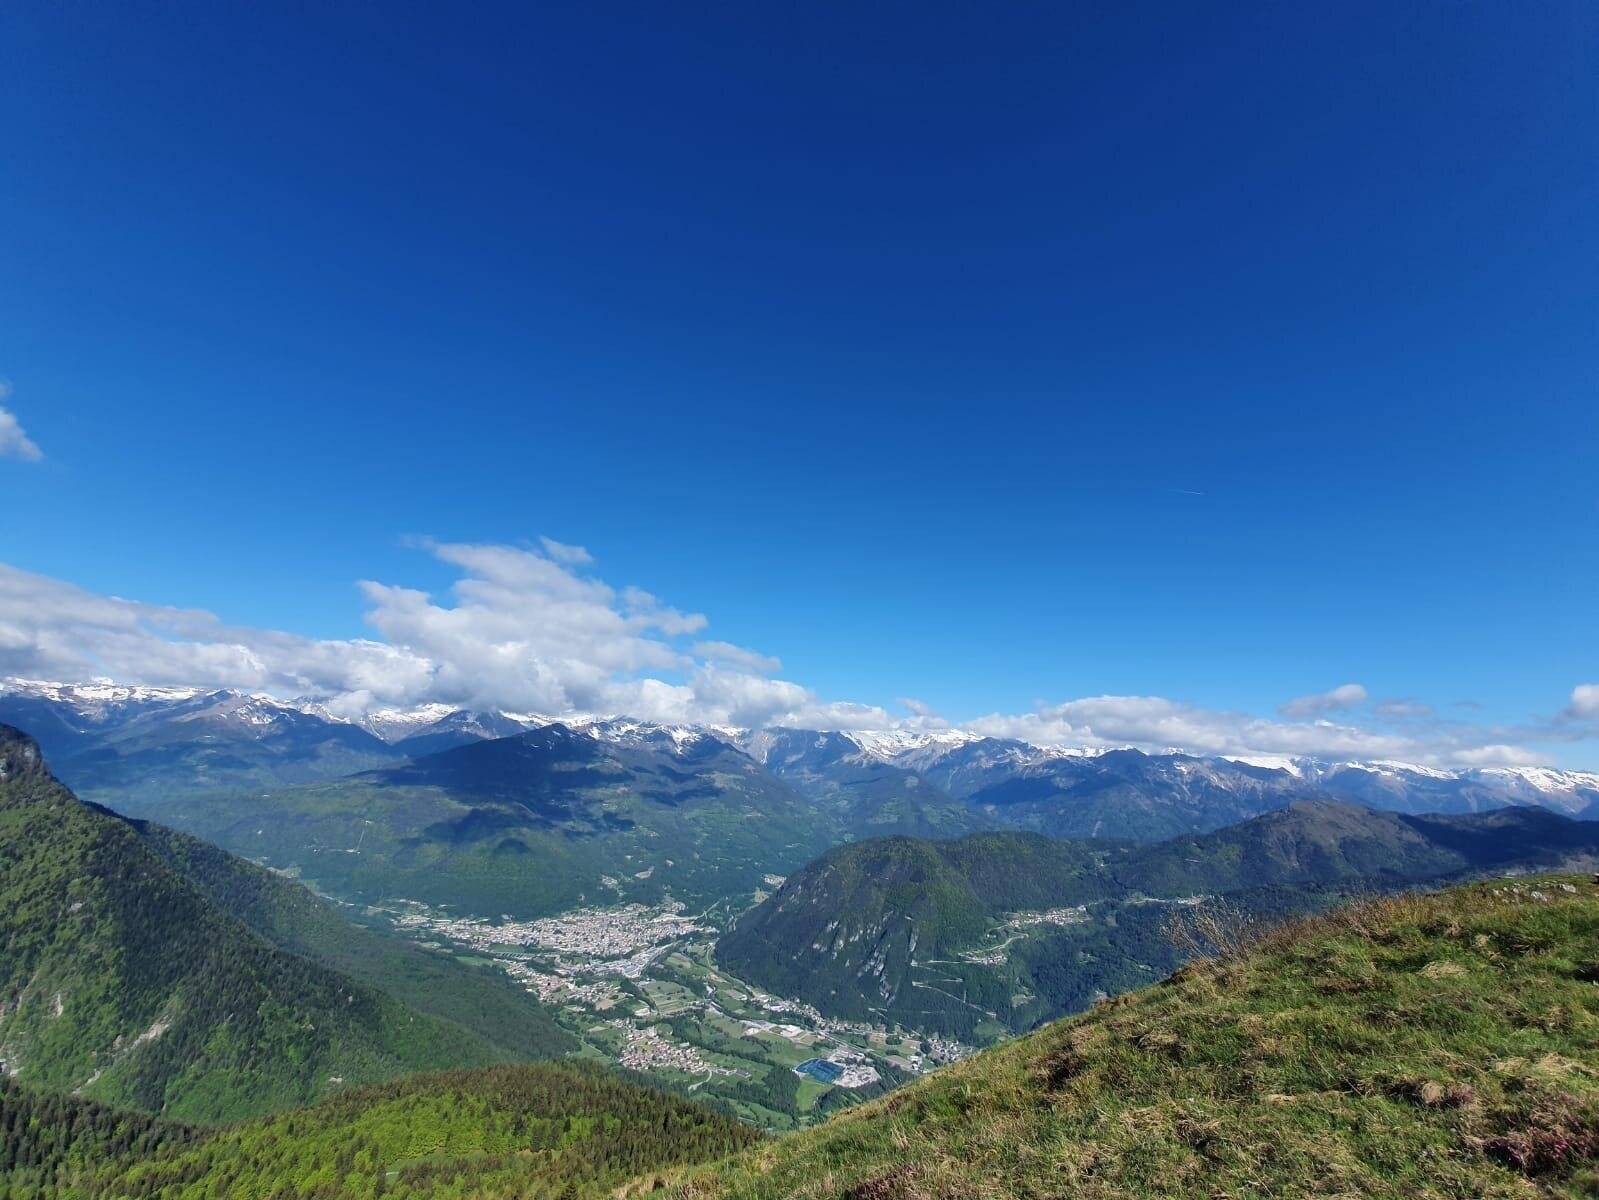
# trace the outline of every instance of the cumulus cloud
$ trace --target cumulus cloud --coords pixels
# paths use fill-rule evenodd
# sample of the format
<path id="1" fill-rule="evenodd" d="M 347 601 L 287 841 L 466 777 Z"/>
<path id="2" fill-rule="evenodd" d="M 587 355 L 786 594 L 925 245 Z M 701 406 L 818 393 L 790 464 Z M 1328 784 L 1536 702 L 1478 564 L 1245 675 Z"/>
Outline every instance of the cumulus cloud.
<path id="1" fill-rule="evenodd" d="M 1154 696 L 1099 696 L 1040 706 L 1032 712 L 1018 715 L 993 714 L 967 724 L 969 729 L 992 736 L 1018 738 L 1040 744 L 1103 748 L 1129 746 L 1153 752 L 1179 750 L 1197 754 L 1253 758 L 1310 757 L 1362 760 L 1395 760 L 1437 766 L 1528 765 L 1544 761 L 1524 743 L 1581 739 L 1557 720 L 1512 727 L 1481 726 L 1455 722 L 1437 722 L 1390 732 L 1320 717 L 1295 720 L 1278 720 L 1208 708 Z"/>
<path id="2" fill-rule="evenodd" d="M 1351 709 L 1364 703 L 1368 697 L 1367 689 L 1357 683 L 1348 683 L 1319 694 L 1303 696 L 1289 701 L 1280 706 L 1279 711 L 1282 715 L 1292 717 L 1316 717 L 1327 713 Z"/>
<path id="3" fill-rule="evenodd" d="M 0 456 L 17 458 L 26 461 L 40 461 L 44 454 L 39 447 L 26 433 L 18 420 L 9 409 L 0 403 Z M 5 400 L 10 392 L 10 386 L 0 381 L 0 402 Z"/>
<path id="4" fill-rule="evenodd" d="M 102 675 L 128 682 L 226 687 L 318 697 L 340 716 L 355 716 L 371 707 L 428 701 L 547 714 L 623 713 L 654 720 L 748 725 L 807 724 L 836 728 L 881 727 L 891 722 L 882 708 L 824 701 L 800 684 L 768 677 L 781 666 L 776 658 L 724 641 L 684 641 L 708 625 L 703 614 L 680 612 L 639 587 L 616 588 L 582 570 L 593 562 L 586 552 L 545 539 L 540 550 L 497 545 L 423 542 L 423 548 L 461 572 L 446 597 L 370 579 L 359 584 L 375 639 L 318 640 L 278 631 L 229 626 L 208 612 L 164 607 L 96 594 L 61 581 L 0 565 L 0 675 L 78 680 Z"/>
<path id="5" fill-rule="evenodd" d="M 614 587 L 596 575 L 588 552 L 545 539 L 535 548 L 487 544 L 424 542 L 419 546 L 458 573 L 441 596 L 392 582 L 360 581 L 371 637 L 324 641 L 282 631 L 229 625 L 214 614 L 96 594 L 65 582 L 0 565 L 0 676 L 226 687 L 319 699 L 340 716 L 354 717 L 373 708 L 436 701 L 459 706 L 551 715 L 624 714 L 661 722 L 833 729 L 946 729 L 951 723 L 915 698 L 900 698 L 898 715 L 875 705 L 823 698 L 801 683 L 776 677 L 782 663 L 756 650 L 704 637 L 706 616 L 672 607 L 639 587 Z M 1376 710 L 1390 723 L 1373 728 L 1345 714 L 1368 700 L 1363 686 L 1348 684 L 1282 705 L 1279 719 L 1214 709 L 1157 696 L 1094 696 L 1041 705 L 1021 715 L 994 713 L 966 724 L 974 732 L 1050 745 L 1179 749 L 1199 754 L 1393 759 L 1443 765 L 1491 765 L 1538 761 L 1527 745 L 1599 737 L 1599 685 L 1581 684 L 1558 716 L 1516 728 L 1443 720 L 1411 701 L 1384 701 Z"/>
<path id="6" fill-rule="evenodd" d="M 1599 684 L 1583 684 L 1573 688 L 1567 713 L 1574 718 L 1599 718 Z"/>

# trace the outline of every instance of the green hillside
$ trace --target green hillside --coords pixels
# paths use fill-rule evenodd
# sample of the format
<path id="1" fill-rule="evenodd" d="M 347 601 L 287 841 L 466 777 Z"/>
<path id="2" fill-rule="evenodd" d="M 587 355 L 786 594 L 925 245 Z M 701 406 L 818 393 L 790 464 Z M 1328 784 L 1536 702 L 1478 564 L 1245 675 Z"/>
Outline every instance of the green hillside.
<path id="1" fill-rule="evenodd" d="M 279 948 L 312 959 L 381 990 L 413 1008 L 457 1023 L 520 1059 L 554 1058 L 575 1048 L 576 1043 L 527 992 L 498 969 L 467 964 L 452 955 L 424 950 L 405 938 L 348 920 L 336 907 L 299 884 L 188 835 L 152 824 L 132 822 L 146 842 L 202 890 L 207 899 Z"/>
<path id="2" fill-rule="evenodd" d="M 49 775 L 31 738 L 0 726 L 0 1057 L 6 1072 L 31 1087 L 68 1092 L 196 1122 L 232 1118 L 313 1100 L 345 1086 L 385 1079 L 408 1071 L 503 1061 L 509 1053 L 456 1024 L 417 1012 L 374 988 L 273 946 L 215 904 L 144 837 L 139 826 L 77 799 Z"/>
<path id="3" fill-rule="evenodd" d="M 342 898 L 369 902 L 404 897 L 485 915 L 539 916 L 581 903 L 634 899 L 653 904 L 668 894 L 695 906 L 754 892 L 766 873 L 795 869 L 844 837 L 844 831 L 820 808 L 727 744 L 708 737 L 679 749 L 617 746 L 553 725 L 524 734 L 450 749 L 398 767 L 333 782 L 266 793 L 174 797 L 138 811 L 251 858 L 292 869 Z"/>
<path id="4" fill-rule="evenodd" d="M 779 994 L 804 998 L 825 1012 L 853 1019 L 884 1017 L 969 1040 L 990 1041 L 1162 977 L 1183 959 L 1162 933 L 1174 903 L 1197 895 L 1225 896 L 1228 905 L 1260 919 L 1316 911 L 1350 890 L 1377 890 L 1503 867 L 1546 869 L 1591 861 L 1599 851 L 1599 824 L 1573 821 L 1541 810 L 1513 809 L 1462 817 L 1414 817 L 1331 802 L 1297 802 L 1288 808 L 1209 834 L 1152 844 L 1052 840 L 1032 833 L 985 833 L 944 842 L 888 837 L 838 847 L 796 874 L 719 940 L 716 959 L 733 972 Z"/>
<path id="5" fill-rule="evenodd" d="M 1592 1197 L 1599 1189 L 1599 888 L 1584 877 L 1541 877 L 1368 901 L 1290 925 L 1151 987 L 962 1062 L 894 1094 L 679 1182 L 668 1194 L 681 1200 L 934 1200 L 956 1196 L 1002 1200 L 1320 1197 L 1408 1200 L 1508 1197 Z"/>
<path id="6" fill-rule="evenodd" d="M 560 1200 L 606 1195 L 619 1181 L 719 1158 L 760 1140 L 749 1127 L 677 1097 L 637 1086 L 593 1067 L 537 1065 L 423 1075 L 343 1094 L 312 1107 L 246 1122 L 208 1134 L 137 1127 L 126 1148 L 107 1139 L 39 1166 L 0 1173 L 0 1196 L 11 1188 L 10 1200 L 124 1200 L 155 1196 L 167 1200 L 264 1200 L 489 1197 Z M 0 1093 L 0 1127 L 5 1117 L 14 1093 Z"/>

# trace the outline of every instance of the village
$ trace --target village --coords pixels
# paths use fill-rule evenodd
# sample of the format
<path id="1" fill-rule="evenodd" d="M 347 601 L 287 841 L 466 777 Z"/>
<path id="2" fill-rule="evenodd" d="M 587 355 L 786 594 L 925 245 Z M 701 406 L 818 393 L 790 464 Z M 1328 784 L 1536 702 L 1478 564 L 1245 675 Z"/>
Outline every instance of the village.
<path id="1" fill-rule="evenodd" d="M 653 907 L 637 903 L 577 909 L 532 921 L 442 913 L 415 901 L 395 900 L 381 913 L 397 930 L 426 947 L 494 964 L 556 1013 L 558 1019 L 593 1048 L 627 1069 L 670 1078 L 693 1077 L 690 1087 L 716 1090 L 718 1078 L 736 1083 L 779 1068 L 801 1079 L 801 1095 L 811 1101 L 836 1088 L 848 1093 L 905 1080 L 965 1056 L 971 1049 L 953 1041 L 866 1023 L 828 1018 L 810 1004 L 766 992 L 725 973 L 714 961 L 715 928 L 671 901 Z"/>

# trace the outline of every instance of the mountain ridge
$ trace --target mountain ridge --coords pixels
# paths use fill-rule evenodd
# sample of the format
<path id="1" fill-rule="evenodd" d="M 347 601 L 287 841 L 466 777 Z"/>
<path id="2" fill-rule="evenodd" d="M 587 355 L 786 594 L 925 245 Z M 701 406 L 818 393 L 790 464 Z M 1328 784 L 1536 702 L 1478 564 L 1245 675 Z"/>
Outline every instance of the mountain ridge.
<path id="1" fill-rule="evenodd" d="M 431 702 L 408 709 L 375 709 L 360 717 L 338 716 L 310 698 L 282 700 L 264 694 L 200 688 L 151 688 L 107 683 L 65 684 L 11 678 L 0 683 L 0 720 L 36 730 L 57 768 L 84 790 L 124 788 L 143 768 L 164 785 L 194 790 L 312 782 L 394 763 L 404 758 L 557 724 L 613 745 L 715 737 L 768 766 L 774 746 L 809 739 L 831 739 L 849 768 L 887 767 L 916 776 L 934 790 L 980 808 L 1017 814 L 1018 792 L 1033 787 L 1034 798 L 1059 805 L 1120 783 L 1119 804 L 1178 791 L 1195 772 L 1208 773 L 1224 792 L 1240 795 L 1252 786 L 1289 799 L 1313 792 L 1398 811 L 1472 811 L 1513 804 L 1533 804 L 1574 815 L 1599 815 L 1599 772 L 1506 766 L 1448 769 L 1380 760 L 1365 762 L 1289 756 L 1211 755 L 1038 745 L 955 729 L 862 731 L 858 730 L 742 729 L 587 715 L 561 716 L 466 708 Z M 131 744 L 121 728 L 143 719 L 146 729 L 164 725 L 207 696 L 212 709 L 245 710 L 245 717 L 207 734 L 231 741 L 240 762 L 209 753 L 169 763 L 149 755 L 162 744 L 171 755 L 172 738 L 155 746 Z M 1096 820 L 1118 819 L 1114 804 L 1091 805 L 1066 828 L 1039 811 L 1026 811 L 1025 819 L 1062 836 L 1093 833 Z M 298 744 L 285 738 L 283 756 L 238 750 L 275 721 L 302 725 Z M 1237 819 L 1263 811 L 1264 800 L 1228 799 L 1225 816 Z M 1151 833 L 1182 832 L 1169 818 Z M 66 764 L 84 754 L 81 779 Z M 1106 824 L 1099 831 L 1112 836 L 1126 831 Z"/>
<path id="2" fill-rule="evenodd" d="M 0 725 L 0 1056 L 7 1074 L 28 1083 L 191 1120 L 218 1120 L 315 1098 L 350 1081 L 373 1081 L 418 1068 L 501 1061 L 511 1055 L 453 1022 L 426 1015 L 321 964 L 280 950 L 216 904 L 152 845 L 137 824 L 99 806 L 79 801 L 49 773 L 37 743 L 20 731 Z"/>
<path id="3" fill-rule="evenodd" d="M 1495 869 L 1545 869 L 1599 861 L 1599 826 L 1531 808 L 1458 816 L 1411 816 L 1318 799 L 1302 802 L 1217 831 L 1154 843 L 1046 838 L 1029 832 L 988 832 L 945 841 L 905 838 L 874 839 L 839 846 L 790 876 L 771 896 L 739 918 L 717 943 L 717 960 L 740 977 L 848 1020 L 875 1014 L 971 1037 L 985 1027 L 984 1016 L 1016 1033 L 1098 991 L 1114 994 L 1177 965 L 1181 955 L 1161 935 L 1167 912 L 1199 895 L 1224 897 L 1234 907 L 1266 918 L 1321 907 L 1346 890 L 1387 889 Z M 1025 910 L 1057 914 L 1016 925 Z"/>

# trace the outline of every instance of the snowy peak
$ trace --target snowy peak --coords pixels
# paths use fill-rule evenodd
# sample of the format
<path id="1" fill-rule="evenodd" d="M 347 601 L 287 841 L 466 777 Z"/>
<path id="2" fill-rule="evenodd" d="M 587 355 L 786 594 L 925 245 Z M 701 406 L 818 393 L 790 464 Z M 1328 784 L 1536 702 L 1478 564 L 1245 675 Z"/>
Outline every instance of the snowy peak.
<path id="1" fill-rule="evenodd" d="M 15 704 L 31 702 L 48 705 L 73 719 L 73 724 L 85 728 L 114 722 L 146 710 L 180 703 L 204 694 L 205 689 L 189 687 L 156 687 L 116 684 L 104 678 L 81 683 L 66 683 L 8 677 L 0 681 L 0 694 Z"/>
<path id="2" fill-rule="evenodd" d="M 706 742 L 730 742 L 724 734 L 709 726 L 682 724 L 661 724 L 625 718 L 611 717 L 558 719 L 560 724 L 599 741 L 618 746 L 664 750 L 679 757 L 703 747 Z"/>
<path id="3" fill-rule="evenodd" d="M 1146 754 L 1138 750 L 1045 746 L 956 729 L 812 730 L 789 728 L 738 729 L 683 723 L 662 723 L 615 715 L 522 713 L 468 708 L 438 702 L 374 709 L 355 719 L 336 714 L 312 697 L 285 699 L 237 690 L 119 684 L 103 678 L 75 683 L 9 678 L 0 680 L 0 720 L 30 731 L 54 758 L 100 747 L 221 740 L 261 744 L 340 745 L 365 761 L 400 755 L 413 758 L 468 743 L 506 737 L 557 724 L 597 743 L 689 757 L 730 745 L 776 773 L 857 772 L 886 766 L 918 777 L 954 798 L 970 798 L 998 787 L 1002 797 L 1070 790 L 1074 780 L 1130 780 L 1150 794 L 1191 795 L 1197 787 L 1248 799 L 1252 805 L 1310 794 L 1401 812 L 1472 812 L 1511 805 L 1532 805 L 1571 815 L 1599 816 L 1599 773 L 1536 767 L 1489 766 L 1451 769 L 1394 761 L 1338 761 L 1275 755 L 1196 756 L 1180 753 Z M 348 760 L 329 761 L 328 772 Z"/>
<path id="4" fill-rule="evenodd" d="M 362 727 L 386 742 L 397 742 L 410 735 L 448 717 L 457 710 L 455 706 L 441 703 L 428 703 L 407 708 L 395 707 L 376 708 L 368 711 L 359 721 Z"/>

